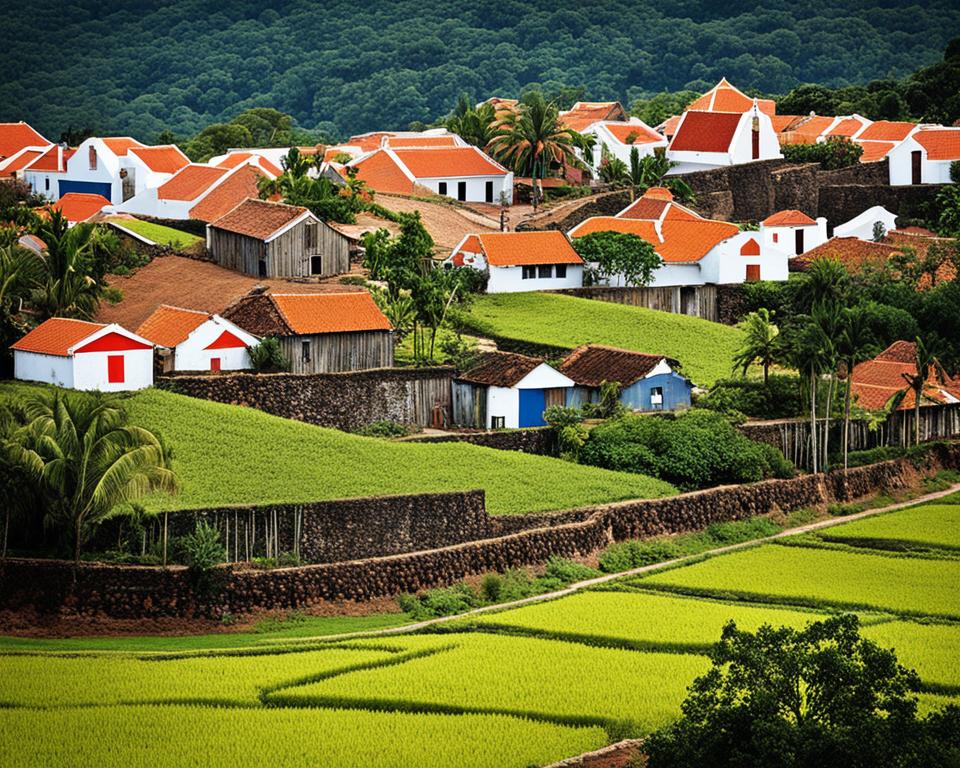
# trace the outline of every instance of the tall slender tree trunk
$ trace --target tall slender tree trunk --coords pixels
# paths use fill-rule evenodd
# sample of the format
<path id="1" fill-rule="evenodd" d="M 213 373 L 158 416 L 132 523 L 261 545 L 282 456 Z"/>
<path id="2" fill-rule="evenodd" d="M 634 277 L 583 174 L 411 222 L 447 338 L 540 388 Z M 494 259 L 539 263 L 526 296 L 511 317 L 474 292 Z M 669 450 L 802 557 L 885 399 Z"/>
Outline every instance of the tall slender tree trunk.
<path id="1" fill-rule="evenodd" d="M 764 359 L 763 364 L 763 377 L 765 387 L 768 383 L 769 373 L 769 367 L 770 363 L 768 359 Z"/>
<path id="2" fill-rule="evenodd" d="M 829 383 L 825 411 L 823 434 L 823 449 L 821 463 L 824 471 L 828 470 L 829 455 L 828 451 L 829 447 L 829 436 L 833 403 L 835 394 L 835 373 L 832 373 Z"/>
<path id="3" fill-rule="evenodd" d="M 848 468 L 849 438 L 850 424 L 851 400 L 851 381 L 852 361 L 848 366 L 848 372 L 846 382 L 844 409 L 844 423 L 843 446 L 843 467 L 846 472 Z"/>
<path id="4" fill-rule="evenodd" d="M 811 366 L 810 378 L 811 418 L 811 453 L 812 471 L 815 475 L 818 470 L 818 461 L 817 463 L 818 451 L 817 420 L 816 415 L 816 374 L 815 369 Z"/>
<path id="5" fill-rule="evenodd" d="M 920 390 L 915 390 L 914 423 L 914 445 L 920 445 L 920 408 L 922 393 L 922 386 Z"/>
<path id="6" fill-rule="evenodd" d="M 7 556 L 8 538 L 10 518 L 11 513 L 8 505 L 6 511 L 3 538 L 2 551 L 2 555 L 0 555 L 0 561 L 5 561 Z"/>

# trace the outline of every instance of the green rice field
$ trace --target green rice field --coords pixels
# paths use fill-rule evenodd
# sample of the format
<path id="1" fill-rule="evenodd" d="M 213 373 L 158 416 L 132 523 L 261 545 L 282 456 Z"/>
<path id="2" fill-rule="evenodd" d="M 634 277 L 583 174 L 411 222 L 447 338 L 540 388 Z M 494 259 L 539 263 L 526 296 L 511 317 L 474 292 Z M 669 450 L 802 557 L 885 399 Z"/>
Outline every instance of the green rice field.
<path id="1" fill-rule="evenodd" d="M 114 220 L 117 225 L 144 237 L 156 244 L 168 245 L 178 250 L 183 250 L 199 243 L 203 242 L 203 238 L 186 232 L 150 222 L 133 219 L 122 218 Z"/>
<path id="2" fill-rule="evenodd" d="M 902 549 L 935 549 L 958 550 L 956 542 L 960 540 L 960 504 L 942 504 L 938 503 L 910 510 L 906 513 L 896 512 L 868 518 L 828 529 L 821 537 L 825 540 L 856 544 L 861 542 L 879 548 Z"/>

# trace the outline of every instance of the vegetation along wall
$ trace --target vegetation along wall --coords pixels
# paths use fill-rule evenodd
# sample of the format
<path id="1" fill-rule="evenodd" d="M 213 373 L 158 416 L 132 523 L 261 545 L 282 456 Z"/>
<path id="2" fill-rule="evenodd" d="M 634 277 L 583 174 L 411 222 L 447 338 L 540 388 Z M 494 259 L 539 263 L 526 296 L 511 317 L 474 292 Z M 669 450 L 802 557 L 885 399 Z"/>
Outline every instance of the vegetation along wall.
<path id="1" fill-rule="evenodd" d="M 613 541 L 698 530 L 712 523 L 857 499 L 878 492 L 908 487 L 920 476 L 944 468 L 960 468 L 960 444 L 935 444 L 922 460 L 895 460 L 828 474 L 718 488 L 662 499 L 629 501 L 553 514 L 490 520 L 490 538 L 435 549 L 359 560 L 272 570 L 260 570 L 227 566 L 217 569 L 217 578 L 200 591 L 187 569 L 82 563 L 77 569 L 75 584 L 72 564 L 65 561 L 8 559 L 0 581 L 0 609 L 70 610 L 116 617 L 144 617 L 239 613 L 258 609 L 293 608 L 321 600 L 366 600 L 454 582 L 468 575 L 540 563 L 552 556 L 572 556 L 589 554 Z"/>
<path id="2" fill-rule="evenodd" d="M 212 375 L 174 376 L 158 380 L 155 386 L 185 395 L 218 402 L 251 407 L 279 416 L 349 431 L 382 420 L 424 426 L 430 423 L 432 411 L 437 402 L 449 414 L 452 368 L 436 367 L 417 369 L 378 369 L 365 371 L 321 374 L 259 374 L 243 373 Z"/>

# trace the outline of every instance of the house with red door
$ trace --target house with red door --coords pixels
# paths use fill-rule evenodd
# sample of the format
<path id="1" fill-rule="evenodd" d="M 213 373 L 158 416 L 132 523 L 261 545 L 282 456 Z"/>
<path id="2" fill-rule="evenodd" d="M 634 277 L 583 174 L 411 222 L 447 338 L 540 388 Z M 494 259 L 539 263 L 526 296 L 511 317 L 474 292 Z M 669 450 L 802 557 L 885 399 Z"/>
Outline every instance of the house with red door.
<path id="1" fill-rule="evenodd" d="M 249 348 L 260 342 L 258 338 L 216 314 L 161 304 L 137 330 L 137 334 L 153 343 L 159 349 L 164 372 L 181 371 L 211 371 L 242 370 L 251 368 Z"/>
<path id="2" fill-rule="evenodd" d="M 115 324 L 103 324 L 64 318 L 51 318 L 42 323 L 11 346 L 14 358 L 14 377 L 19 380 L 43 382 L 66 388 L 109 392 L 139 390 L 151 386 L 153 382 L 153 343 Z"/>
<path id="3" fill-rule="evenodd" d="M 799 210 L 791 209 L 777 212 L 768 217 L 760 223 L 759 230 L 766 245 L 786 251 L 790 257 L 800 255 L 827 242 L 827 219 L 823 217 L 813 218 Z"/>

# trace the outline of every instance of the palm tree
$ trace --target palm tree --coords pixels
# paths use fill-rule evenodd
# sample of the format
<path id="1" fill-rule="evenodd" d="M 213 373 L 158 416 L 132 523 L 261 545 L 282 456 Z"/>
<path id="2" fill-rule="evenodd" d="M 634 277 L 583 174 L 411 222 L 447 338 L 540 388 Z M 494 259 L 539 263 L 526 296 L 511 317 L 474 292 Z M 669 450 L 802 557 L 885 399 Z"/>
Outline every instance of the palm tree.
<path id="1" fill-rule="evenodd" d="M 47 522 L 59 528 L 72 545 L 75 564 L 79 562 L 82 547 L 99 524 L 118 508 L 153 492 L 176 492 L 177 480 L 170 466 L 170 454 L 158 437 L 148 430 L 128 423 L 126 413 L 114 401 L 102 395 L 58 390 L 50 394 L 44 393 L 27 400 L 23 407 L 28 423 L 14 435 L 12 449 L 17 463 L 26 468 L 48 493 Z"/>
<path id="2" fill-rule="evenodd" d="M 638 147 L 632 147 L 630 154 L 630 167 L 629 176 L 631 185 L 635 191 L 641 193 L 652 187 L 663 186 L 670 190 L 676 200 L 683 202 L 689 202 L 693 200 L 694 196 L 692 188 L 680 177 L 667 177 L 667 173 L 678 164 L 667 159 L 663 148 L 657 148 L 653 154 L 640 157 Z"/>
<path id="3" fill-rule="evenodd" d="M 914 445 L 920 445 L 920 411 L 926 385 L 931 376 L 939 383 L 943 383 L 946 377 L 943 369 L 936 357 L 932 346 L 925 343 L 923 339 L 918 336 L 915 340 L 915 373 L 901 373 L 914 395 Z"/>
<path id="4" fill-rule="evenodd" d="M 806 312 L 812 312 L 814 307 L 825 305 L 841 305 L 845 303 L 850 282 L 849 275 L 842 263 L 834 257 L 822 256 L 813 260 L 797 282 L 796 295 L 796 304 Z"/>
<path id="5" fill-rule="evenodd" d="M 774 313 L 766 308 L 760 308 L 755 312 L 751 312 L 740 322 L 738 327 L 745 332 L 743 343 L 734 358 L 734 368 L 741 370 L 741 375 L 745 375 L 750 366 L 758 360 L 763 366 L 764 385 L 768 383 L 770 365 L 775 362 L 781 347 L 779 336 L 779 327 L 772 322 Z"/>
<path id="6" fill-rule="evenodd" d="M 858 306 L 844 311 L 841 331 L 838 341 L 838 353 L 844 368 L 845 389 L 844 400 L 844 421 L 843 444 L 844 470 L 848 469 L 849 438 L 852 398 L 852 376 L 855 365 L 868 357 L 867 353 L 871 346 L 872 336 L 871 328 L 863 308 Z"/>
<path id="7" fill-rule="evenodd" d="M 48 220 L 38 228 L 38 236 L 47 244 L 43 262 L 46 269 L 40 285 L 34 293 L 32 303 L 47 317 L 72 317 L 84 319 L 92 318 L 98 306 L 102 287 L 91 274 L 94 266 L 92 262 L 97 234 L 95 225 L 83 222 L 70 229 L 66 219 L 57 211 L 52 211 Z"/>
<path id="8" fill-rule="evenodd" d="M 496 130 L 495 126 L 496 120 L 495 110 L 492 104 L 484 103 L 475 108 L 471 106 L 463 96 L 454 114 L 446 120 L 446 130 L 458 135 L 471 145 L 484 149 L 494 137 Z"/>
<path id="9" fill-rule="evenodd" d="M 547 176 L 552 165 L 577 162 L 574 132 L 561 126 L 558 109 L 555 103 L 546 101 L 542 94 L 534 93 L 516 109 L 505 113 L 495 124 L 495 134 L 487 145 L 487 150 L 491 155 L 512 167 L 518 174 L 531 177 L 534 187 L 533 204 L 536 208 L 541 192 L 536 183 Z"/>
<path id="10" fill-rule="evenodd" d="M 804 375 L 808 377 L 808 393 L 810 402 L 811 448 L 811 470 L 817 474 L 819 467 L 818 457 L 819 453 L 817 410 L 817 398 L 818 382 L 823 372 L 829 368 L 832 356 L 832 344 L 824 332 L 823 326 L 811 316 L 798 317 L 799 327 L 793 337 L 790 352 L 791 363 Z"/>

